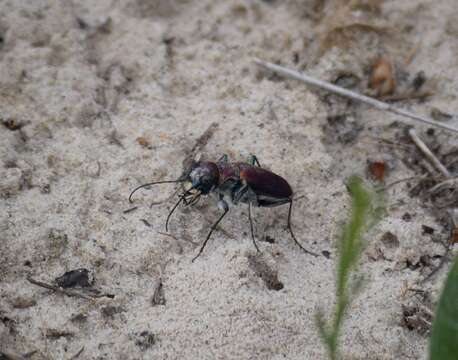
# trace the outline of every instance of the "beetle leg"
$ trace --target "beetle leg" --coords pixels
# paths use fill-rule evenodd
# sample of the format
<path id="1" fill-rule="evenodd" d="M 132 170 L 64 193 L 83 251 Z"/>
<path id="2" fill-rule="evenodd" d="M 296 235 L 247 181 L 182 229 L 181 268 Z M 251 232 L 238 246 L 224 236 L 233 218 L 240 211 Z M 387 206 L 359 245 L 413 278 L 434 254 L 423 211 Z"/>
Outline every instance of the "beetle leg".
<path id="1" fill-rule="evenodd" d="M 218 163 L 228 163 L 229 159 L 227 154 L 223 154 L 219 160 L 218 159 Z"/>
<path id="2" fill-rule="evenodd" d="M 316 257 L 320 255 L 305 249 L 299 242 L 296 238 L 292 230 L 291 221 L 291 217 L 293 200 L 291 199 L 289 202 L 290 205 L 289 208 L 287 223 L 288 228 L 293 239 L 298 246 L 306 253 L 312 255 Z"/>
<path id="3" fill-rule="evenodd" d="M 245 199 L 247 194 L 250 189 L 248 185 L 247 184 L 243 184 L 239 189 L 235 190 L 232 194 L 232 201 L 235 205 L 237 204 L 244 199 Z"/>
<path id="4" fill-rule="evenodd" d="M 251 188 L 246 182 L 245 180 L 242 180 L 238 182 L 237 186 L 234 186 L 234 188 L 230 195 L 231 195 L 231 199 L 234 205 L 238 204 L 240 202 L 246 203 L 250 203 L 253 205 L 258 206 L 258 197 Z"/>
<path id="5" fill-rule="evenodd" d="M 231 199 L 234 205 L 238 204 L 238 203 L 246 193 L 249 189 L 247 185 L 245 184 L 239 188 L 234 191 L 231 195 Z"/>
<path id="6" fill-rule="evenodd" d="M 253 166 L 257 165 L 258 167 L 262 168 L 262 167 L 259 162 L 257 157 L 253 154 L 250 154 L 249 160 L 248 163 Z"/>
<path id="7" fill-rule="evenodd" d="M 201 199 L 201 195 L 200 194 L 194 197 L 189 205 L 192 206 L 196 205 L 200 200 Z"/>
<path id="8" fill-rule="evenodd" d="M 200 256 L 208 241 L 209 240 L 212 233 L 216 228 L 220 222 L 227 213 L 229 211 L 229 207 L 226 201 L 224 201 L 221 196 L 218 202 L 218 207 L 221 208 L 224 212 L 212 226 L 205 240 L 198 253 L 192 260 L 193 263 L 199 256 Z"/>
<path id="9" fill-rule="evenodd" d="M 252 213 L 251 215 L 252 207 L 251 203 L 252 202 L 248 203 L 248 214 L 250 225 L 252 240 L 255 247 L 258 253 L 260 251 L 257 245 L 255 240 L 254 229 L 252 219 Z"/>
<path id="10" fill-rule="evenodd" d="M 166 220 L 165 227 L 167 233 L 168 231 L 168 226 L 169 220 L 171 216 L 175 210 L 182 201 L 186 201 L 186 192 L 184 195 L 180 196 L 180 199 L 178 201 L 173 207 L 169 213 Z"/>
<path id="11" fill-rule="evenodd" d="M 190 199 L 186 204 L 187 205 L 192 206 L 196 204 L 200 199 L 201 195 L 201 191 L 196 191 L 195 193 L 191 194 L 191 198 Z"/>
<path id="12" fill-rule="evenodd" d="M 183 201 L 185 205 L 186 206 L 187 206 L 191 204 L 194 197 L 194 195 L 192 193 L 192 188 L 184 192 L 181 196 L 184 198 Z"/>

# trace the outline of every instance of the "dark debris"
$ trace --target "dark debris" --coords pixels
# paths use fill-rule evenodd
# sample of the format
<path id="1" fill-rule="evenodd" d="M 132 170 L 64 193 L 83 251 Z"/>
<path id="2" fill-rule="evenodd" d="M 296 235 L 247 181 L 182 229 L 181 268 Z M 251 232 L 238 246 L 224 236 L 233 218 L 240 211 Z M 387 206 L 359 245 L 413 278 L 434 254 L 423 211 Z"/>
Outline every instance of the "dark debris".
<path id="1" fill-rule="evenodd" d="M 402 305 L 402 325 L 408 329 L 416 332 L 422 335 L 426 335 L 430 333 L 433 316 L 431 297 L 429 293 L 423 290 L 416 290 L 414 296 L 410 297 L 408 301 Z"/>
<path id="2" fill-rule="evenodd" d="M 275 239 L 271 237 L 268 235 L 266 235 L 264 239 L 264 241 L 271 244 L 275 243 Z"/>
<path id="3" fill-rule="evenodd" d="M 434 234 L 435 230 L 435 229 L 431 227 L 426 225 L 422 225 L 422 234 L 425 235 L 430 235 Z"/>
<path id="4" fill-rule="evenodd" d="M 158 281 L 151 300 L 152 306 L 161 305 L 165 305 L 166 303 L 165 297 L 164 293 L 162 280 L 159 279 Z"/>
<path id="5" fill-rule="evenodd" d="M 263 260 L 261 256 L 257 256 L 249 255 L 248 258 L 249 267 L 254 271 L 256 275 L 260 277 L 264 282 L 266 286 L 269 290 L 274 290 L 278 291 L 284 288 L 284 286 L 282 282 L 278 280 L 278 274 L 276 270 L 271 269 L 267 263 Z"/>
<path id="6" fill-rule="evenodd" d="M 55 281 L 57 285 L 63 288 L 80 287 L 91 287 L 94 283 L 94 279 L 88 270 L 83 268 L 72 270 L 65 273 L 61 276 L 56 278 Z"/>
<path id="7" fill-rule="evenodd" d="M 5 127 L 9 130 L 14 131 L 20 130 L 25 124 L 14 119 L 10 118 L 11 119 L 1 119 L 0 121 L 4 127 Z"/>
<path id="8" fill-rule="evenodd" d="M 415 91 L 418 91 L 423 86 L 427 79 L 424 71 L 418 71 L 420 72 L 416 73 L 414 78 L 412 82 L 412 86 Z"/>
<path id="9" fill-rule="evenodd" d="M 121 313 L 126 311 L 126 309 L 121 306 L 108 305 L 103 307 L 102 306 L 101 311 L 102 315 L 107 318 L 113 318 L 115 314 Z"/>
<path id="10" fill-rule="evenodd" d="M 326 142 L 331 143 L 337 142 L 345 145 L 349 145 L 355 143 L 359 135 L 364 128 L 365 127 L 355 120 L 351 121 L 345 113 L 340 115 L 330 116 L 327 117 L 327 122 L 324 126 L 324 131 L 325 137 Z"/>
<path id="11" fill-rule="evenodd" d="M 146 330 L 139 333 L 134 334 L 135 342 L 136 345 L 143 351 L 147 350 L 148 349 L 156 343 L 156 338 L 154 334 L 149 331 Z"/>
<path id="12" fill-rule="evenodd" d="M 389 231 L 386 231 L 382 236 L 380 240 L 386 248 L 395 248 L 399 247 L 400 243 L 398 238 L 396 235 Z"/>

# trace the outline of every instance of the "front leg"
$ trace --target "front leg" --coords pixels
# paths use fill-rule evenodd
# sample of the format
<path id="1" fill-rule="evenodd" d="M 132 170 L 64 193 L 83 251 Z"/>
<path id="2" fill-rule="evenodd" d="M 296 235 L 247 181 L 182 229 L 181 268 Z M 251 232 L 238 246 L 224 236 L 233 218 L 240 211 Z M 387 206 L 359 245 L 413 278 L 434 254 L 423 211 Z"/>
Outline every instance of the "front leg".
<path id="1" fill-rule="evenodd" d="M 236 205 L 241 201 L 243 202 L 247 197 L 247 193 L 248 193 L 250 189 L 248 185 L 245 183 L 238 182 L 236 187 L 234 187 L 232 192 L 231 193 L 231 199 L 234 205 Z"/>
<path id="2" fill-rule="evenodd" d="M 235 205 L 241 202 L 245 203 L 249 203 L 255 206 L 259 206 L 258 203 L 258 197 L 254 191 L 251 188 L 245 181 L 241 181 L 238 187 L 234 189 L 231 195 L 232 200 Z"/>
<path id="3" fill-rule="evenodd" d="M 204 249 L 213 232 L 226 214 L 229 210 L 229 207 L 226 201 L 224 200 L 222 195 L 219 196 L 218 207 L 219 209 L 223 210 L 223 213 L 218 219 L 212 226 L 205 240 L 198 253 L 192 260 L 193 263 L 199 256 L 200 256 Z"/>
<path id="4" fill-rule="evenodd" d="M 258 253 L 260 251 L 256 243 L 254 232 L 254 228 L 252 218 L 252 207 L 251 203 L 248 203 L 248 214 L 250 225 L 251 235 L 253 243 Z"/>
<path id="5" fill-rule="evenodd" d="M 252 240 L 255 247 L 258 252 L 260 252 L 255 239 L 253 222 L 252 217 L 252 205 L 258 205 L 257 198 L 256 194 L 252 190 L 245 182 L 238 190 L 233 193 L 233 203 L 236 204 L 240 201 L 248 204 L 248 215 L 250 226 Z"/>

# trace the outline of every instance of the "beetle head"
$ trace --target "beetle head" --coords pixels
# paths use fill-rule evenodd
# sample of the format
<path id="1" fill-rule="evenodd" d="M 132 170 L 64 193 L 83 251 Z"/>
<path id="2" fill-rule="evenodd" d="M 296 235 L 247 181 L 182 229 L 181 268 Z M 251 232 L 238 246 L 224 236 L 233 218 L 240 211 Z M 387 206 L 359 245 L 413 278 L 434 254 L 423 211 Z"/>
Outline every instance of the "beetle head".
<path id="1" fill-rule="evenodd" d="M 140 185 L 131 192 L 129 196 L 129 202 L 132 202 L 132 197 L 135 192 L 141 189 L 151 185 L 170 183 L 181 183 L 183 188 L 183 193 L 179 195 L 180 198 L 172 208 L 167 217 L 166 224 L 166 231 L 168 231 L 168 223 L 171 216 L 180 203 L 184 203 L 186 205 L 193 205 L 199 201 L 201 195 L 205 195 L 215 189 L 219 182 L 219 172 L 218 167 L 215 163 L 202 161 L 197 161 L 192 160 L 178 180 L 157 181 Z M 174 194 L 178 192 L 176 190 Z"/>
<path id="2" fill-rule="evenodd" d="M 180 196 L 180 201 L 177 205 L 183 200 L 187 205 L 195 202 L 199 199 L 201 194 L 205 195 L 212 191 L 218 184 L 219 180 L 219 172 L 218 167 L 215 163 L 203 161 L 197 161 L 191 160 L 186 169 L 177 180 L 157 181 L 143 184 L 134 189 L 129 196 L 129 202 L 133 202 L 132 197 L 134 193 L 141 189 L 152 185 L 170 183 L 181 183 L 185 191 Z"/>
<path id="3" fill-rule="evenodd" d="M 188 173 L 186 176 L 186 180 L 189 184 L 191 188 L 196 190 L 203 194 L 207 194 L 213 190 L 218 184 L 219 178 L 219 173 L 218 168 L 216 164 L 211 162 L 199 161 L 201 162 L 195 162 L 192 164 Z"/>

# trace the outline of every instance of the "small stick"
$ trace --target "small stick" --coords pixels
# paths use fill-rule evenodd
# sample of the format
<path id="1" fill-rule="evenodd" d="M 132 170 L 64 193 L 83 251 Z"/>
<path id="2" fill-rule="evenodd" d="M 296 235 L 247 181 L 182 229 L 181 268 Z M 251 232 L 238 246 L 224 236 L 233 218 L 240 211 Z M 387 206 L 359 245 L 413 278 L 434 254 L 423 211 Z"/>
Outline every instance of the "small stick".
<path id="1" fill-rule="evenodd" d="M 415 129 L 411 128 L 408 132 L 409 135 L 412 140 L 428 159 L 444 177 L 448 179 L 452 177 L 451 176 L 449 172 L 445 167 L 439 160 L 429 149 L 424 142 L 420 139 L 416 133 Z"/>
<path id="2" fill-rule="evenodd" d="M 31 351 L 30 351 L 24 354 L 23 357 L 28 358 L 29 358 L 33 355 L 39 351 L 37 350 L 33 350 Z"/>
<path id="3" fill-rule="evenodd" d="M 417 298 L 416 300 L 419 308 L 421 308 L 425 314 L 432 318 L 434 318 L 434 314 L 431 310 L 431 309 L 426 306 Z"/>
<path id="4" fill-rule="evenodd" d="M 126 214 L 131 212 L 139 208 L 137 207 L 139 206 L 134 206 L 134 207 L 127 209 L 123 211 L 123 214 Z"/>
<path id="5" fill-rule="evenodd" d="M 26 360 L 26 357 L 25 357 L 21 355 L 17 354 L 4 350 L 0 350 L 0 355 L 2 355 L 7 360 Z"/>
<path id="6" fill-rule="evenodd" d="M 434 186 L 431 189 L 427 190 L 431 193 L 434 193 L 439 191 L 447 187 L 452 187 L 456 185 L 458 185 L 458 177 L 454 177 L 449 179 L 448 179 Z"/>
<path id="7" fill-rule="evenodd" d="M 30 277 L 26 277 L 28 281 L 33 284 L 47 289 L 52 290 L 59 293 L 64 294 L 70 297 L 79 297 L 88 300 L 92 300 L 92 298 L 86 295 L 70 290 L 64 289 L 60 287 L 38 281 Z"/>
<path id="8" fill-rule="evenodd" d="M 425 180 L 436 180 L 436 178 L 427 176 L 428 175 L 424 175 L 420 176 L 414 176 L 397 180 L 383 187 L 379 188 L 376 189 L 376 192 L 381 192 L 385 191 L 390 188 L 400 183 L 401 183 L 414 180 L 420 180 L 418 181 Z"/>
<path id="9" fill-rule="evenodd" d="M 419 160 L 419 165 L 421 165 L 430 175 L 434 177 L 437 176 L 437 171 L 433 165 L 426 159 L 428 158 L 422 158 L 420 162 Z M 439 176 L 442 178 L 443 178 L 443 176 Z"/>
<path id="10" fill-rule="evenodd" d="M 114 295 L 106 293 L 90 295 L 89 296 L 77 291 L 66 289 L 36 280 L 29 276 L 27 279 L 29 282 L 35 285 L 66 295 L 70 297 L 79 297 L 88 300 L 92 300 L 96 298 L 107 297 L 112 298 L 115 296 Z"/>
<path id="11" fill-rule="evenodd" d="M 436 203 L 435 206 L 438 209 L 442 209 L 451 207 L 457 204 L 458 204 L 458 189 L 454 189 L 452 193 L 450 194 L 449 199 L 448 201 L 444 201 L 440 203 Z"/>
<path id="12" fill-rule="evenodd" d="M 284 76 L 293 79 L 298 80 L 307 84 L 312 85 L 351 99 L 359 101 L 374 107 L 379 110 L 391 112 L 426 124 L 447 130 L 458 133 L 458 129 L 449 125 L 438 122 L 426 117 L 415 114 L 403 109 L 399 109 L 389 104 L 367 96 L 349 90 L 325 81 L 323 81 L 299 72 L 271 63 L 263 61 L 259 59 L 254 59 L 254 62 L 258 65 Z"/>
<path id="13" fill-rule="evenodd" d="M 423 321 L 428 327 L 431 327 L 432 326 L 432 322 L 428 321 L 428 320 L 421 316 L 419 316 L 419 319 Z"/>
<path id="14" fill-rule="evenodd" d="M 69 360 L 73 360 L 78 358 L 84 350 L 84 348 L 85 350 L 84 345 L 77 353 L 72 356 Z"/>
<path id="15" fill-rule="evenodd" d="M 145 225 L 145 226 L 149 227 L 153 226 L 145 219 L 140 219 L 140 221 L 142 221 Z"/>

